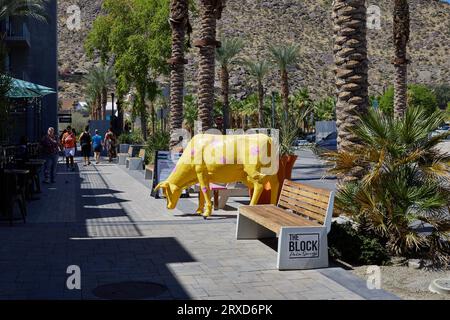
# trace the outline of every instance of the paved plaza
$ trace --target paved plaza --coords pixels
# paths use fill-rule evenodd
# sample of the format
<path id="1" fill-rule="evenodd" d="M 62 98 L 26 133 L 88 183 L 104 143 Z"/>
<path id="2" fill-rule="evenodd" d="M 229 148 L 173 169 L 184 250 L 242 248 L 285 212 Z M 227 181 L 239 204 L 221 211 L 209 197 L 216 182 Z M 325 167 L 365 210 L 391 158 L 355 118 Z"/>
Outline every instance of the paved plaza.
<path id="1" fill-rule="evenodd" d="M 98 286 L 129 281 L 143 281 L 161 284 L 166 289 L 152 299 L 390 299 L 397 298 L 382 290 L 368 290 L 365 281 L 354 276 L 348 271 L 336 266 L 325 269 L 301 271 L 278 271 L 276 267 L 276 247 L 272 241 L 245 240 L 235 241 L 237 206 L 248 203 L 247 198 L 233 198 L 225 209 L 216 211 L 208 221 L 195 214 L 196 198 L 181 199 L 176 210 L 169 211 L 165 207 L 165 200 L 150 198 L 150 184 L 141 172 L 131 172 L 119 165 L 106 163 L 83 167 L 79 158 L 76 172 L 68 172 L 60 165 L 56 185 L 44 185 L 40 200 L 30 201 L 27 224 L 17 220 L 11 228 L 7 222 L 0 223 L 0 299 L 100 299 L 92 292 Z M 320 180 L 324 169 L 309 157 L 305 155 L 296 165 L 293 178 L 314 185 L 333 188 L 335 181 L 331 179 Z M 79 266 L 81 271 L 81 290 L 69 290 L 66 285 L 67 268 L 72 265 Z"/>

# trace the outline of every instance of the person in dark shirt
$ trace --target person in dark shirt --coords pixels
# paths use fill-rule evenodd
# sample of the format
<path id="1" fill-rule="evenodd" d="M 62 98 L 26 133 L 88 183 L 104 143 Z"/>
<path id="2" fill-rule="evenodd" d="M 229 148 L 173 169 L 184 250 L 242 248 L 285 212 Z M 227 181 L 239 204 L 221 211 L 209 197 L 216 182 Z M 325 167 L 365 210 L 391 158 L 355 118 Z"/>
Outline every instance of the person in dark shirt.
<path id="1" fill-rule="evenodd" d="M 89 158 L 91 153 L 91 148 L 92 140 L 91 136 L 89 132 L 89 126 L 85 126 L 85 130 L 81 135 L 79 140 L 81 147 L 82 155 L 84 159 L 84 166 L 90 165 L 91 163 Z"/>
<path id="2" fill-rule="evenodd" d="M 59 155 L 58 154 L 60 143 L 59 145 L 58 139 L 55 135 L 55 131 L 53 127 L 50 127 L 48 130 L 47 135 L 45 135 L 41 142 L 43 154 L 46 161 L 44 165 L 44 183 L 48 184 L 49 183 L 56 183 L 56 174 L 57 164 Z"/>

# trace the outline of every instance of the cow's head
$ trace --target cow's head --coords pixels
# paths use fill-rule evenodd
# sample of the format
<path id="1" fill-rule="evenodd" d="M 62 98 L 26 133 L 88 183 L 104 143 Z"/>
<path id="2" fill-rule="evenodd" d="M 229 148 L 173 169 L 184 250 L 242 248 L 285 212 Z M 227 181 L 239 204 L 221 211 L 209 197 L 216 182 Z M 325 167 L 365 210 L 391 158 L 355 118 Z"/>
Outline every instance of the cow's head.
<path id="1" fill-rule="evenodd" d="M 182 192 L 182 189 L 177 186 L 166 181 L 158 184 L 155 188 L 155 192 L 159 190 L 160 189 L 162 189 L 167 200 L 167 208 L 169 209 L 173 209 L 175 208 L 180 197 Z"/>

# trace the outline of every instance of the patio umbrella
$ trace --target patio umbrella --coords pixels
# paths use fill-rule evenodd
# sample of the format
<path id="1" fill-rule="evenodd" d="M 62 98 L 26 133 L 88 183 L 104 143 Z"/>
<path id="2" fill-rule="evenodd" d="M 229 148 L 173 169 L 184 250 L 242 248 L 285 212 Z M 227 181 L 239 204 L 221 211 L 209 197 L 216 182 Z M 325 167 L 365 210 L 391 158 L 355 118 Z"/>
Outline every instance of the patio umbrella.
<path id="1" fill-rule="evenodd" d="M 33 83 L 18 79 L 12 78 L 11 81 L 11 87 L 7 95 L 10 98 L 31 98 L 42 97 L 49 94 L 56 93 L 52 88 L 47 87 Z"/>

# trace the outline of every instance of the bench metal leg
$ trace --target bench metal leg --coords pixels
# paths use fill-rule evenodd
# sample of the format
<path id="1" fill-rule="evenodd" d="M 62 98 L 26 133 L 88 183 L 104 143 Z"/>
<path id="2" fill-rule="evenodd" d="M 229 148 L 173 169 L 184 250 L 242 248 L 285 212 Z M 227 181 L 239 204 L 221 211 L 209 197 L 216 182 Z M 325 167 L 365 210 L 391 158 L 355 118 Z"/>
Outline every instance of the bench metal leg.
<path id="1" fill-rule="evenodd" d="M 141 159 L 137 159 L 131 158 L 127 160 L 127 168 L 130 170 L 142 170 L 143 165 L 143 161 Z"/>
<path id="2" fill-rule="evenodd" d="M 324 268 L 328 267 L 328 255 L 327 232 L 326 227 L 282 227 L 278 241 L 278 256 L 277 267 L 281 270 L 290 270 L 309 269 Z"/>
<path id="3" fill-rule="evenodd" d="M 237 220 L 236 237 L 238 240 L 243 239 L 253 239 L 272 238 L 277 237 L 275 233 L 262 226 L 250 219 L 240 214 L 238 214 Z"/>
<path id="4" fill-rule="evenodd" d="M 126 165 L 126 161 L 127 157 L 130 157 L 127 155 L 119 154 L 118 157 L 118 164 L 121 165 Z"/>
<path id="5" fill-rule="evenodd" d="M 145 180 L 153 180 L 153 171 L 147 170 L 146 168 L 145 173 Z"/>

